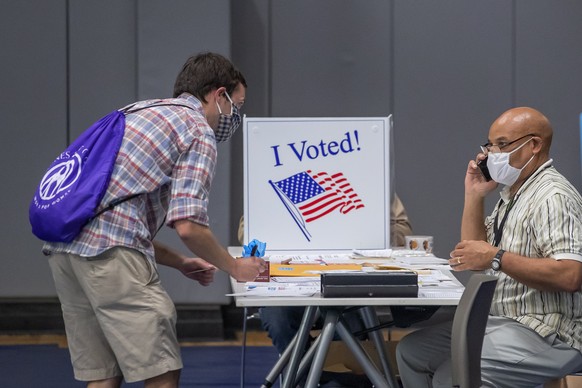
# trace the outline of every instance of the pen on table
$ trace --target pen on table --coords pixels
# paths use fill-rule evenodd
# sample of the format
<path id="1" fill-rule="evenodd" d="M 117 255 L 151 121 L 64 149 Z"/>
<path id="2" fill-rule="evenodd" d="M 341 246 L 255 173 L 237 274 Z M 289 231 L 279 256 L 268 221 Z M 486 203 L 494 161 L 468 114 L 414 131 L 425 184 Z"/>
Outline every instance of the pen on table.
<path id="1" fill-rule="evenodd" d="M 184 275 L 189 275 L 197 273 L 206 271 L 214 269 L 213 267 L 209 267 L 209 268 L 200 269 L 189 272 L 188 272 Z"/>

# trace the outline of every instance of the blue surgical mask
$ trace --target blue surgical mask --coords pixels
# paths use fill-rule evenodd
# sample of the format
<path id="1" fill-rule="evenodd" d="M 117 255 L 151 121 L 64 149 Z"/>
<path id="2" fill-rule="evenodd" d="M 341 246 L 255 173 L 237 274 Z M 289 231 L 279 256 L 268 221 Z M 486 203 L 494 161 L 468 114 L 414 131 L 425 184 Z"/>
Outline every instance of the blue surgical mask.
<path id="1" fill-rule="evenodd" d="M 220 116 L 217 128 L 215 132 L 215 137 L 218 142 L 223 142 L 228 140 L 232 137 L 236 130 L 239 126 L 241 122 L 241 118 L 237 108 L 228 94 L 229 93 L 224 92 L 227 98 L 231 104 L 231 110 L 230 114 L 223 114 L 219 104 L 216 102 Z"/>

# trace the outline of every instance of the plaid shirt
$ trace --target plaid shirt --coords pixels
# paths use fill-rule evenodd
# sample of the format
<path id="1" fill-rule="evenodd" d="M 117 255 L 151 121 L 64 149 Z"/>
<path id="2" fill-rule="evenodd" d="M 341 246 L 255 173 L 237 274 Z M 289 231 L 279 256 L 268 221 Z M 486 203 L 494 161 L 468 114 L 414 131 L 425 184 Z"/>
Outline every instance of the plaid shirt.
<path id="1" fill-rule="evenodd" d="M 499 247 L 506 250 L 532 259 L 550 257 L 557 260 L 568 259 L 582 262 L 582 198 L 575 188 L 553 167 L 550 160 L 536 171 L 522 186 L 517 193 L 515 202 L 508 215 Z M 582 350 L 582 289 L 572 293 L 543 291 L 524 285 L 503 272 L 491 272 L 499 277 L 490 312 L 493 315 L 511 318 L 531 328 L 544 338 L 556 332 L 560 339 L 575 349 Z M 509 188 L 507 187 L 500 193 L 503 200 L 486 220 L 488 240 L 493 241 L 495 216 L 500 213 L 499 220 L 507 211 L 509 196 Z"/>
<path id="2" fill-rule="evenodd" d="M 166 225 L 172 227 L 175 221 L 185 219 L 207 226 L 209 222 L 207 214 L 208 197 L 214 172 L 217 154 L 215 137 L 205 118 L 200 101 L 189 94 L 183 94 L 175 99 L 142 101 L 135 104 L 130 110 L 154 104 L 177 104 L 189 106 L 163 106 L 140 110 L 126 115 L 125 134 L 117 157 L 108 188 L 100 205 L 100 209 L 116 199 L 126 197 L 137 193 L 141 194 L 116 206 L 88 223 L 72 243 L 46 243 L 43 248 L 45 255 L 54 252 L 67 252 L 90 258 L 97 255 L 114 246 L 123 246 L 135 249 L 143 253 L 154 263 L 153 238 L 166 219 Z"/>

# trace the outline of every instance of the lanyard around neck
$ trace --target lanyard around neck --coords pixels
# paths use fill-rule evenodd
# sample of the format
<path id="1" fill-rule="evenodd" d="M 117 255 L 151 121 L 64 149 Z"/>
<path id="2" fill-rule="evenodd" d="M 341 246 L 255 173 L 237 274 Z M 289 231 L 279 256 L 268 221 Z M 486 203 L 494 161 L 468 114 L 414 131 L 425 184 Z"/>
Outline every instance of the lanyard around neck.
<path id="1" fill-rule="evenodd" d="M 516 196 L 509 201 L 506 211 L 498 227 L 499 210 L 495 216 L 494 227 L 494 239 L 493 246 L 498 246 L 501 240 L 504 226 L 510 211 L 517 201 L 526 184 L 529 184 L 530 180 L 534 175 L 538 175 L 538 173 L 552 166 L 552 159 L 549 159 L 542 167 L 531 174 L 524 181 Z M 498 208 L 500 207 L 503 202 L 501 198 Z"/>
<path id="2" fill-rule="evenodd" d="M 495 217 L 494 224 L 494 237 L 493 246 L 498 247 L 501 240 L 505 223 L 508 217 L 509 212 L 513 207 L 518 198 L 519 197 L 515 197 L 510 200 L 508 204 L 505 212 L 500 224 L 499 223 L 499 208 Z M 499 200 L 502 202 L 504 200 Z M 499 207 L 502 205 L 500 203 Z"/>

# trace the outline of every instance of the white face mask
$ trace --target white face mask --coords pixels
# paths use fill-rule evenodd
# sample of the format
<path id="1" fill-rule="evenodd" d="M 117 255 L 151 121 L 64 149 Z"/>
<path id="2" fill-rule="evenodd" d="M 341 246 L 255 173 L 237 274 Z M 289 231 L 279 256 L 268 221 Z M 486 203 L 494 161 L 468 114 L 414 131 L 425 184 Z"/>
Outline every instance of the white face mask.
<path id="1" fill-rule="evenodd" d="M 514 167 L 509 164 L 510 155 L 518 150 L 530 141 L 532 138 L 530 139 L 514 150 L 510 152 L 488 153 L 487 166 L 491 176 L 494 181 L 507 186 L 513 185 L 517 181 L 522 170 L 534 159 L 535 153 L 523 167 L 519 169 Z"/>

